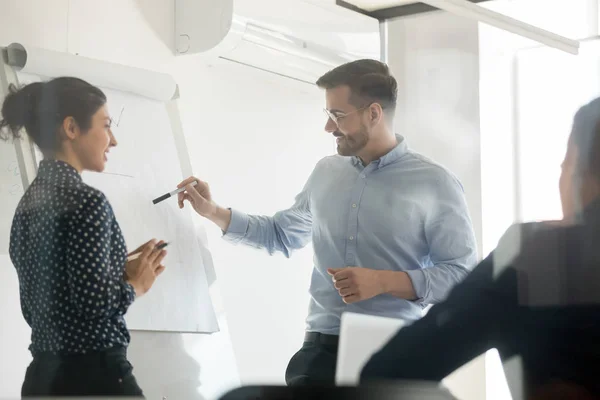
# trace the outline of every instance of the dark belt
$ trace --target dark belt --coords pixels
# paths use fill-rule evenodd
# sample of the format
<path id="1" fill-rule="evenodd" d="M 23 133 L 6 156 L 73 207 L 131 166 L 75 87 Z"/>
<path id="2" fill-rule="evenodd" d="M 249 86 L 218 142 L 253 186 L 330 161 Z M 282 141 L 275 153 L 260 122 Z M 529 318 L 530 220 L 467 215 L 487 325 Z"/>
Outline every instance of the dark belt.
<path id="1" fill-rule="evenodd" d="M 337 346 L 339 342 L 339 335 L 334 335 L 324 334 L 317 332 L 306 332 L 304 340 L 306 342 L 317 344 L 332 345 Z"/>

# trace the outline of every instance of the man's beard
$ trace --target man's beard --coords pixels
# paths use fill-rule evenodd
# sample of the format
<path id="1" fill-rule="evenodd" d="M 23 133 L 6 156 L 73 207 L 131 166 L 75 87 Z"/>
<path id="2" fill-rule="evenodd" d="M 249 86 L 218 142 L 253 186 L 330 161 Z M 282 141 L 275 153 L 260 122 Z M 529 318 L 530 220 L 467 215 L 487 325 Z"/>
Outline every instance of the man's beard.
<path id="1" fill-rule="evenodd" d="M 354 156 L 358 154 L 367 144 L 368 140 L 368 134 L 365 129 L 361 129 L 361 131 L 354 133 L 350 136 L 343 135 L 340 133 L 334 133 L 335 138 L 340 138 L 340 142 L 337 145 L 337 151 L 339 155 L 344 156 Z"/>

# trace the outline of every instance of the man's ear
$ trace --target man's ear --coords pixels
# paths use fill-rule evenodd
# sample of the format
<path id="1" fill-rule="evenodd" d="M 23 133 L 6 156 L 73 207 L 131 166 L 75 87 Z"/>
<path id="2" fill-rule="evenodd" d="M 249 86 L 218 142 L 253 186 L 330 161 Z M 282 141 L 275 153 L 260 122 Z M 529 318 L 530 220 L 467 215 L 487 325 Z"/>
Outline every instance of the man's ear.
<path id="1" fill-rule="evenodd" d="M 384 116 L 383 109 L 380 104 L 376 103 L 373 103 L 369 108 L 369 120 L 372 126 L 376 125 L 383 120 Z"/>

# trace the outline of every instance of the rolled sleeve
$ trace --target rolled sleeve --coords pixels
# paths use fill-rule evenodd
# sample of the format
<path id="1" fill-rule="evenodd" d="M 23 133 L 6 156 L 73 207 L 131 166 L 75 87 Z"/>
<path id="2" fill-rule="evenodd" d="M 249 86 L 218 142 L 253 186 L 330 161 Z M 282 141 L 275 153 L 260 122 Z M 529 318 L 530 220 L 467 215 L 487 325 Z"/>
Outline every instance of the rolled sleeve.
<path id="1" fill-rule="evenodd" d="M 429 297 L 428 294 L 428 283 L 427 278 L 423 270 L 418 269 L 416 270 L 410 270 L 406 271 L 411 281 L 414 291 L 418 298 L 413 301 L 418 302 L 422 302 L 425 298 Z"/>
<path id="2" fill-rule="evenodd" d="M 427 218 L 425 226 L 425 233 L 429 248 L 429 257 L 432 264 L 419 271 L 406 271 L 416 285 L 414 288 L 417 294 L 422 298 L 422 302 L 428 304 L 436 304 L 441 302 L 446 298 L 452 287 L 464 279 L 477 262 L 477 249 L 475 237 L 467 205 L 462 186 L 458 180 L 448 172 L 438 177 L 436 188 L 436 202 Z"/>
<path id="3" fill-rule="evenodd" d="M 121 303 L 126 304 L 131 304 L 135 301 L 136 297 L 135 290 L 131 284 L 123 281 L 119 283 L 123 286 L 121 292 L 122 296 Z M 117 315 L 125 316 L 127 309 L 122 307 L 118 308 Z"/>
<path id="4" fill-rule="evenodd" d="M 230 223 L 226 232 L 224 232 L 223 238 L 227 241 L 231 243 L 239 243 L 246 235 L 249 225 L 249 216 L 246 214 L 233 209 L 231 209 L 231 219 Z"/>

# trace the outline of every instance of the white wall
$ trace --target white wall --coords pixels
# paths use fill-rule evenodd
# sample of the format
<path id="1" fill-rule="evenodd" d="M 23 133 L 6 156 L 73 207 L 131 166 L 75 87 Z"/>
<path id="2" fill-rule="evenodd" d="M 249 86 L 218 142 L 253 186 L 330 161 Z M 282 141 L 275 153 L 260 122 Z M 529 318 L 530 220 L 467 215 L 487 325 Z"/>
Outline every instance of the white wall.
<path id="1" fill-rule="evenodd" d="M 173 73 L 181 88 L 180 110 L 193 165 L 197 175 L 210 182 L 217 200 L 226 205 L 252 212 L 269 214 L 289 205 L 317 160 L 333 151 L 333 142 L 323 131 L 325 120 L 320 110 L 324 100 L 321 93 L 310 86 L 298 86 L 267 74 L 230 65 L 203 67 L 192 58 L 174 60 L 169 49 L 173 33 L 173 0 L 111 0 L 100 2 L 81 0 L 52 0 L 52 6 L 45 0 L 0 0 L 0 46 L 15 42 Z M 134 332 L 130 352 L 136 375 L 149 398 L 214 398 L 221 392 L 239 383 L 237 373 L 244 383 L 282 383 L 287 360 L 301 344 L 307 307 L 307 293 L 309 274 L 312 266 L 310 249 L 300 252 L 291 260 L 267 256 L 252 250 L 231 247 L 219 239 L 217 230 L 209 228 L 210 244 L 219 280 L 211 288 L 222 331 L 211 336 L 144 332 Z M 0 309 L 2 317 L 0 336 L 0 397 L 18 397 L 26 364 L 31 360 L 28 351 L 29 331 L 20 314 L 16 276 L 7 256 L 0 258 Z"/>
<path id="2" fill-rule="evenodd" d="M 396 20 L 389 23 L 389 64 L 399 83 L 399 96 L 395 130 L 405 136 L 410 147 L 447 167 L 456 174 L 463 184 L 478 243 L 481 243 L 481 194 L 478 73 L 479 69 L 477 24 L 443 12 L 435 12 Z"/>
<path id="3" fill-rule="evenodd" d="M 389 64 L 399 83 L 399 98 L 395 130 L 405 136 L 410 147 L 444 165 L 457 175 L 463 184 L 481 256 L 482 230 L 481 176 L 480 130 L 479 125 L 479 91 L 478 82 L 479 64 L 478 31 L 477 23 L 443 12 L 435 12 L 396 20 L 389 23 Z M 445 382 L 454 394 L 463 399 L 479 400 L 485 398 L 485 358 L 480 357 L 454 375 Z"/>
<path id="4" fill-rule="evenodd" d="M 0 331 L 0 397 L 16 397 L 20 395 L 20 385 L 23 379 L 25 370 L 32 358 L 27 349 L 30 343 L 30 331 L 21 314 L 17 276 L 8 256 L 0 255 L 0 305 L 1 326 Z"/>

